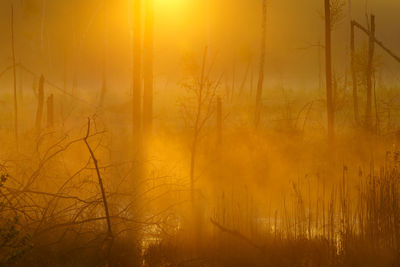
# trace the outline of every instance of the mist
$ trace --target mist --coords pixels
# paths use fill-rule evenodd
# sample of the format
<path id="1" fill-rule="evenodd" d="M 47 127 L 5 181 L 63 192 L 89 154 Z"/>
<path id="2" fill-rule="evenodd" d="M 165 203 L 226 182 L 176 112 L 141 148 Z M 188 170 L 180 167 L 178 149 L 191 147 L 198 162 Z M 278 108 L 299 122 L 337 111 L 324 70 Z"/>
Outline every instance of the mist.
<path id="1" fill-rule="evenodd" d="M 2 0 L 0 4 L 0 211 L 0 266 L 128 266 L 153 267 L 176 266 L 396 266 L 400 263 L 399 106 L 400 36 L 396 27 L 399 23 L 400 2 L 393 0 L 232 0 L 85 0 Z"/>

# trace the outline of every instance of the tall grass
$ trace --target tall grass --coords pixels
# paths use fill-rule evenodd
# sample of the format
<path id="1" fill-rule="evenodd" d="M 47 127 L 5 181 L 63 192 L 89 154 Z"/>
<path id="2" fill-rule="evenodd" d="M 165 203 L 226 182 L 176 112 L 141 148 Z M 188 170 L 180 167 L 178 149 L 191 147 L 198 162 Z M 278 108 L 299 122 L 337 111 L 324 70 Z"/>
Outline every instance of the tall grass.
<path id="1" fill-rule="evenodd" d="M 348 168 L 344 165 L 340 181 L 322 189 L 315 190 L 316 186 L 306 179 L 292 184 L 292 193 L 289 200 L 284 200 L 280 209 L 272 210 L 268 207 L 256 208 L 249 194 L 231 194 L 223 193 L 218 199 L 209 224 L 208 231 L 204 231 L 205 243 L 196 258 L 189 258 L 185 250 L 190 244 L 190 239 L 185 238 L 184 229 L 173 236 L 165 236 L 148 248 L 145 254 L 148 267 L 162 266 L 395 266 L 399 263 L 400 191 L 400 173 L 397 161 L 392 159 L 376 172 L 372 165 L 368 175 L 359 174 L 359 178 L 349 177 Z M 355 179 L 359 182 L 352 183 Z"/>

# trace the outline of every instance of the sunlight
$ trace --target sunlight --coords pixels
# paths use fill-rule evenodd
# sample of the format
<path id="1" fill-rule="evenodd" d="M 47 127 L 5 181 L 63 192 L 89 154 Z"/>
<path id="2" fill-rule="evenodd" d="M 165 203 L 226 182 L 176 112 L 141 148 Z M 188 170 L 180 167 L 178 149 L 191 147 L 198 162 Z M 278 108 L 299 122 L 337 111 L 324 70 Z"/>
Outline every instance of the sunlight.
<path id="1" fill-rule="evenodd" d="M 181 11 L 183 7 L 187 5 L 188 1 L 186 0 L 154 0 L 155 7 L 163 12 L 174 13 Z"/>
<path id="2" fill-rule="evenodd" d="M 78 267 L 82 266 L 159 267 L 173 266 L 196 267 L 288 267 L 305 266 L 400 267 L 400 38 L 397 34 L 400 21 L 400 0 L 85 0 L 0 0 L 0 266 Z"/>

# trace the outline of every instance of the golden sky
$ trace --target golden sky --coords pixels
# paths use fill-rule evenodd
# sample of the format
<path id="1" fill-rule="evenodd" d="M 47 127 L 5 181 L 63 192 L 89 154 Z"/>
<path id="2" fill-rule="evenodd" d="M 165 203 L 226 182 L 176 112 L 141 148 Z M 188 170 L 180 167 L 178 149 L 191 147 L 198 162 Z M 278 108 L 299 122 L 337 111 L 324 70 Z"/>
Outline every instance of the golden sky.
<path id="1" fill-rule="evenodd" d="M 0 69 L 10 65 L 10 3 L 14 1 L 17 60 L 51 76 L 53 80 L 60 81 L 64 72 L 64 64 L 69 77 L 72 73 L 74 66 L 78 66 L 80 83 L 86 87 L 97 86 L 103 58 L 104 41 L 104 2 L 95 0 L 27 0 L 15 1 L 3 0 L 0 4 L 0 29 L 4 34 L 0 35 L 1 51 Z M 209 45 L 211 55 L 215 57 L 221 72 L 231 72 L 231 66 L 236 66 L 239 72 L 246 68 L 250 59 L 255 65 L 259 49 L 261 10 L 261 0 L 155 0 L 155 49 L 156 77 L 163 79 L 172 75 L 179 79 L 184 58 L 191 57 L 197 59 L 206 44 Z M 272 86 L 282 83 L 292 86 L 296 84 L 315 84 L 318 74 L 318 49 L 310 46 L 323 41 L 322 0 L 268 0 L 267 52 L 267 84 Z M 132 55 L 130 39 L 131 32 L 132 4 L 133 0 L 113 0 L 108 3 L 109 23 L 108 48 L 108 69 L 110 81 L 125 90 L 129 90 L 131 66 L 130 59 Z M 352 0 L 351 9 L 353 18 L 364 24 L 366 20 L 365 14 L 372 12 L 376 15 L 378 38 L 394 50 L 400 46 L 400 35 L 397 25 L 400 25 L 400 0 Z M 333 35 L 334 45 L 334 66 L 339 72 L 345 66 L 348 37 L 348 6 L 346 6 L 345 17 L 335 30 Z M 385 63 L 392 67 L 397 65 L 390 60 L 383 59 Z"/>

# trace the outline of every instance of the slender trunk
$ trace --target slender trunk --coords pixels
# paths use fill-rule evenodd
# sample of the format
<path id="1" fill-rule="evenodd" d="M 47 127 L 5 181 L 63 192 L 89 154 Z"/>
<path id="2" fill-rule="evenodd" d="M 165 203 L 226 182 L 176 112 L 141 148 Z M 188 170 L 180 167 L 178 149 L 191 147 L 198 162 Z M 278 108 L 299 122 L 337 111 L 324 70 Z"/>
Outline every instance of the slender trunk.
<path id="1" fill-rule="evenodd" d="M 64 48 L 63 63 L 63 89 L 66 93 L 67 91 L 67 53 L 66 48 Z"/>
<path id="2" fill-rule="evenodd" d="M 258 127 L 261 115 L 261 103 L 263 87 L 264 75 L 265 58 L 266 48 L 266 34 L 267 12 L 267 4 L 266 0 L 263 0 L 262 26 L 261 45 L 260 63 L 258 83 L 257 88 L 256 99 L 255 120 L 255 125 L 256 129 Z"/>
<path id="3" fill-rule="evenodd" d="M 136 150 L 141 142 L 141 129 L 140 131 L 141 125 L 141 66 L 141 0 L 134 0 L 133 13 L 134 13 L 133 26 L 133 126 L 133 137 Z"/>
<path id="4" fill-rule="evenodd" d="M 206 47 L 204 52 L 200 80 L 200 84 L 199 93 L 197 101 L 196 114 L 194 124 L 193 140 L 191 150 L 190 176 L 191 195 L 191 199 L 193 207 L 195 206 L 195 199 L 194 195 L 195 191 L 195 182 L 194 178 L 195 174 L 195 169 L 198 140 L 201 129 L 200 130 L 201 117 L 203 110 L 203 91 L 204 87 L 205 69 L 208 48 Z"/>
<path id="5" fill-rule="evenodd" d="M 249 96 L 251 97 L 253 96 L 253 92 L 254 88 L 253 89 L 254 74 L 254 69 L 255 68 L 251 67 L 250 80 L 250 89 Z"/>
<path id="6" fill-rule="evenodd" d="M 43 112 L 44 98 L 44 84 L 45 80 L 43 74 L 40 78 L 39 82 L 38 95 L 38 103 L 36 115 L 36 120 L 35 124 L 36 128 L 36 132 L 39 134 L 41 129 L 41 125 Z"/>
<path id="7" fill-rule="evenodd" d="M 375 44 L 375 19 L 374 15 L 371 15 L 371 19 L 370 23 L 371 23 L 369 39 L 369 51 L 368 56 L 367 77 L 367 100 L 365 124 L 366 128 L 368 131 L 372 130 L 372 81 L 373 67 L 373 63 Z"/>
<path id="8" fill-rule="evenodd" d="M 67 51 L 66 47 L 64 47 L 63 64 L 63 88 L 64 92 L 67 92 Z M 64 129 L 65 123 L 64 119 L 65 109 L 66 104 L 64 101 L 60 101 L 60 117 L 63 131 Z"/>
<path id="9" fill-rule="evenodd" d="M 41 49 L 44 56 L 44 36 L 45 32 L 44 31 L 45 27 L 46 15 L 46 0 L 43 0 L 42 2 L 42 6 L 41 23 Z"/>
<path id="10" fill-rule="evenodd" d="M 218 95 L 217 100 L 216 115 L 217 115 L 216 119 L 217 127 L 217 131 L 216 150 L 216 176 L 218 180 L 220 180 L 222 176 L 222 125 L 222 99 Z"/>
<path id="11" fill-rule="evenodd" d="M 190 172 L 190 185 L 191 201 L 193 208 L 195 204 L 195 168 L 197 149 L 197 135 L 196 135 L 193 141 L 191 149 L 191 153 Z"/>
<path id="12" fill-rule="evenodd" d="M 133 110 L 132 122 L 133 132 L 133 141 L 136 151 L 140 145 L 141 141 L 141 129 L 140 131 L 141 123 L 141 97 L 142 93 L 141 72 L 141 67 L 142 63 L 141 58 L 141 20 L 141 0 L 134 0 L 133 9 L 133 66 L 133 100 L 132 98 Z"/>
<path id="13" fill-rule="evenodd" d="M 100 109 L 103 108 L 104 104 L 104 101 L 107 89 L 107 81 L 106 74 L 105 70 L 103 70 L 102 77 L 102 82 L 100 96 L 99 107 Z"/>
<path id="14" fill-rule="evenodd" d="M 231 99 L 230 99 L 232 103 L 234 96 L 235 92 L 235 88 L 236 72 L 236 61 L 234 61 L 232 67 L 232 78 L 231 95 Z"/>
<path id="15" fill-rule="evenodd" d="M 319 83 L 319 87 L 318 89 L 322 91 L 323 85 L 322 76 L 323 78 L 322 71 L 322 65 L 321 58 L 322 60 L 321 51 L 321 46 L 322 48 L 320 41 L 318 43 L 318 67 Z"/>
<path id="16" fill-rule="evenodd" d="M 47 128 L 53 128 L 54 124 L 54 98 L 52 93 L 47 99 Z"/>
<path id="17" fill-rule="evenodd" d="M 100 100 L 99 107 L 102 108 L 104 104 L 104 100 L 106 95 L 107 89 L 107 71 L 108 51 L 108 34 L 109 28 L 108 30 L 109 25 L 108 20 L 108 0 L 104 0 L 104 37 L 103 43 L 104 41 L 103 48 L 103 60 L 102 81 L 102 86 L 100 96 Z"/>
<path id="18" fill-rule="evenodd" d="M 16 66 L 15 48 L 14 31 L 14 13 L 13 4 L 11 7 L 11 29 L 12 49 L 13 69 L 13 82 L 14 102 L 14 125 L 16 143 L 18 148 L 18 113 L 17 92 L 17 87 Z"/>
<path id="19" fill-rule="evenodd" d="M 198 135 L 196 134 L 193 141 L 191 150 L 191 154 L 190 177 L 190 184 L 192 211 L 193 228 L 194 232 L 193 231 L 194 237 L 194 254 L 198 254 L 201 243 L 201 232 L 202 221 L 201 206 L 199 201 L 197 196 L 196 198 L 195 175 L 195 166 L 197 158 Z"/>
<path id="20" fill-rule="evenodd" d="M 78 88 L 78 68 L 77 70 L 78 62 L 78 53 L 79 53 L 77 37 L 76 28 L 77 23 L 76 22 L 76 14 L 78 10 L 77 5 L 77 1 L 72 1 L 72 13 L 71 17 L 72 21 L 71 20 L 72 41 L 72 51 L 73 55 L 72 64 L 72 79 L 71 94 L 74 96 Z"/>
<path id="21" fill-rule="evenodd" d="M 332 73 L 331 50 L 331 15 L 330 0 L 325 0 L 325 41 L 326 63 L 326 84 L 327 104 L 328 134 L 328 138 L 329 142 L 333 142 L 334 136 L 334 110 L 333 103 L 332 80 Z"/>
<path id="22" fill-rule="evenodd" d="M 338 84 L 336 74 L 334 71 L 332 74 L 332 80 L 333 94 L 332 103 L 333 101 L 333 105 L 334 109 L 336 107 L 337 95 L 337 90 Z"/>
<path id="23" fill-rule="evenodd" d="M 154 32 L 154 0 L 146 0 L 146 11 L 145 30 L 144 39 L 145 46 L 144 73 L 144 85 L 143 108 L 143 129 L 146 136 L 151 134 L 153 126 L 153 121 L 152 123 L 153 115 L 153 87 L 154 83 L 153 70 L 153 50 L 154 42 L 153 38 Z"/>
<path id="24" fill-rule="evenodd" d="M 359 124 L 359 111 L 358 104 L 357 79 L 355 63 L 355 27 L 353 21 L 351 23 L 351 42 L 350 46 L 351 52 L 351 70 L 352 74 L 353 92 L 353 99 L 354 113 L 354 117 L 356 124 Z"/>
<path id="25" fill-rule="evenodd" d="M 19 118 L 22 122 L 23 121 L 22 114 L 23 114 L 23 110 L 24 104 L 23 106 L 24 100 L 24 80 L 23 72 L 21 71 L 19 72 L 18 83 L 19 81 L 18 90 L 18 94 L 19 112 Z M 19 64 L 23 65 L 22 62 Z"/>
<path id="26" fill-rule="evenodd" d="M 379 134 L 380 132 L 380 123 L 379 114 L 377 98 L 376 91 L 376 84 L 375 75 L 373 75 L 373 84 L 374 96 L 375 114 L 376 123 L 375 130 L 376 134 Z"/>
<path id="27" fill-rule="evenodd" d="M 217 100 L 217 144 L 219 147 L 222 143 L 222 102 L 221 97 L 218 97 Z"/>
<path id="28" fill-rule="evenodd" d="M 246 69 L 245 74 L 243 78 L 243 80 L 239 90 L 239 96 L 242 96 L 243 91 L 245 87 L 248 77 L 251 65 L 251 61 L 250 59 Z"/>

